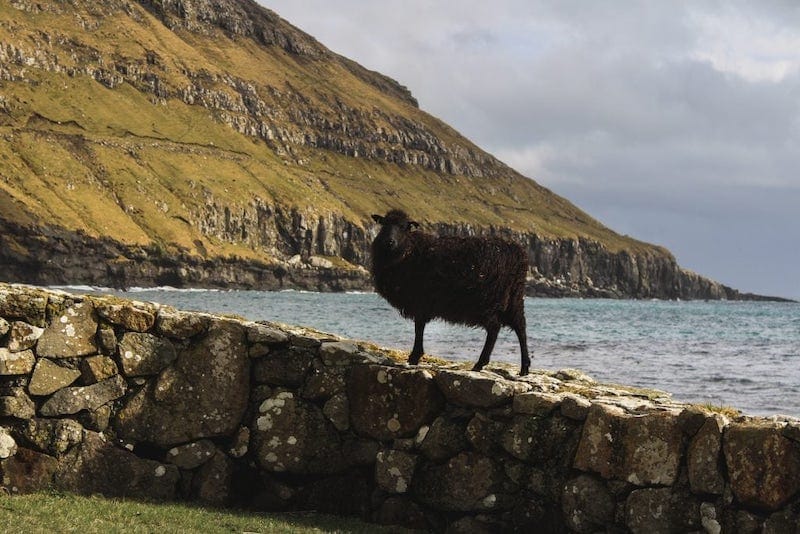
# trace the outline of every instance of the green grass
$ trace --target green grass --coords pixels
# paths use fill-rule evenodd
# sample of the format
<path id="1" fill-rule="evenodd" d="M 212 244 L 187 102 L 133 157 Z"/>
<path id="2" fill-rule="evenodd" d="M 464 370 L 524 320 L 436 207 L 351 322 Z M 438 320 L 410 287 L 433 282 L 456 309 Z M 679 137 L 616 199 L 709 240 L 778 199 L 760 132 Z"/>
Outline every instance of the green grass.
<path id="1" fill-rule="evenodd" d="M 350 518 L 344 518 L 314 513 L 291 513 L 269 514 L 209 508 L 183 504 L 158 504 L 93 496 L 87 497 L 52 492 L 13 496 L 0 496 L 0 532 L 13 532 L 29 534 L 46 533 L 122 533 L 129 534 L 158 532 L 162 534 L 181 533 L 289 533 L 295 534 L 340 532 L 345 533 L 396 533 L 406 530 L 369 524 Z"/>
<path id="2" fill-rule="evenodd" d="M 734 419 L 738 417 L 742 414 L 741 410 L 731 406 L 723 405 L 718 405 L 711 403 L 704 403 L 697 405 L 700 408 L 709 412 L 716 413 L 724 416 L 730 419 Z"/>

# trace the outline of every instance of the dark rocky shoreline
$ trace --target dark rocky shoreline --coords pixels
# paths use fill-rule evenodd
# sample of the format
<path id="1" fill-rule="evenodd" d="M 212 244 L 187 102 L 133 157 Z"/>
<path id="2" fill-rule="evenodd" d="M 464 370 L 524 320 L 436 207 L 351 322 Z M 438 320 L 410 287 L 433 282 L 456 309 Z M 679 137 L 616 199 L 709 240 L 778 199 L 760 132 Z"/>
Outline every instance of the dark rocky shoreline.
<path id="1" fill-rule="evenodd" d="M 169 251 L 163 246 L 130 246 L 108 238 L 98 238 L 52 226 L 25 226 L 0 219 L 0 280 L 48 286 L 81 284 L 117 288 L 170 286 L 180 288 L 267 290 L 293 289 L 328 292 L 373 290 L 370 274 L 363 265 L 333 262 L 322 256 L 310 255 L 307 251 L 319 248 L 315 243 L 304 243 L 298 248 L 306 254 L 296 254 L 285 261 L 261 261 L 238 257 L 203 257 L 183 251 Z M 613 254 L 593 243 L 579 240 L 543 241 L 531 236 L 513 234 L 508 237 L 527 244 L 534 272 L 528 283 L 528 295 L 541 297 L 616 298 L 634 298 L 783 301 L 788 299 L 743 293 L 680 268 L 671 258 L 633 256 L 627 252 Z M 442 228 L 439 232 L 475 232 L 472 228 Z M 359 263 L 367 263 L 366 256 L 359 254 Z"/>

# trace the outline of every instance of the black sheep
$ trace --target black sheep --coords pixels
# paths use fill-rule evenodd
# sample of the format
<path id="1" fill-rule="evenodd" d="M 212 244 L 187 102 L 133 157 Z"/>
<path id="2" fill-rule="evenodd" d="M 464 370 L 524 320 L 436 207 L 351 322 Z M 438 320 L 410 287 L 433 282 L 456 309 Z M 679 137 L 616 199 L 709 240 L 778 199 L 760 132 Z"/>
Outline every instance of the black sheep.
<path id="1" fill-rule="evenodd" d="M 437 317 L 448 322 L 486 328 L 487 335 L 484 347 L 473 370 L 479 371 L 488 363 L 501 326 L 507 326 L 514 330 L 519 340 L 521 355 L 520 375 L 527 374 L 530 366 L 524 310 L 525 281 L 528 268 L 527 256 L 521 245 L 499 238 L 461 237 L 438 237 L 415 230 L 419 225 L 400 210 L 392 210 L 384 216 L 372 215 L 373 219 L 382 226 L 372 245 L 372 272 L 377 292 L 382 296 L 405 317 L 415 321 L 415 339 L 408 363 L 417 364 L 423 354 L 423 335 L 426 324 Z"/>

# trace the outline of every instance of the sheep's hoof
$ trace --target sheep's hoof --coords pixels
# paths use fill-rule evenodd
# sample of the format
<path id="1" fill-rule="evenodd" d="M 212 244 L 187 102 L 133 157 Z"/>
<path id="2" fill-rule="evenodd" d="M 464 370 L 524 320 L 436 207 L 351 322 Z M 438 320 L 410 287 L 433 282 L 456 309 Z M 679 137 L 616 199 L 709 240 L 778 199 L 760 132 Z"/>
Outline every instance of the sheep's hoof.
<path id="1" fill-rule="evenodd" d="M 519 371 L 519 376 L 524 376 L 528 375 L 529 371 L 529 368 L 525 367 L 527 368 L 521 368 L 520 373 Z"/>
<path id="2" fill-rule="evenodd" d="M 418 365 L 421 358 L 421 355 L 413 355 L 413 354 L 409 356 L 408 360 L 408 364 L 413 365 Z"/>

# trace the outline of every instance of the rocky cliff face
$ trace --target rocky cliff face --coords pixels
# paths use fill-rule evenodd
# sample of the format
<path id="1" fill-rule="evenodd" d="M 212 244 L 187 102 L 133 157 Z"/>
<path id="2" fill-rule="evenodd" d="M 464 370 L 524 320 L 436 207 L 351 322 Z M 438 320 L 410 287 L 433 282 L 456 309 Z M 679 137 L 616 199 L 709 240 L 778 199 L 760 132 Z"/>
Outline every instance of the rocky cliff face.
<path id="1" fill-rule="evenodd" d="M 338 55 L 251 0 L 75 0 L 70 2 L 15 0 L 0 7 L 0 223 L 3 227 L 0 278 L 39 283 L 87 283 L 118 286 L 159 284 L 265 288 L 298 287 L 332 290 L 368 288 L 369 243 L 375 230 L 368 215 L 402 206 L 438 234 L 501 234 L 525 244 L 532 262 L 530 294 L 654 298 L 740 298 L 736 291 L 681 269 L 667 251 L 615 234 L 565 200 L 521 176 L 422 110 L 404 86 Z"/>
<path id="2" fill-rule="evenodd" d="M 348 156 L 370 158 L 394 163 L 419 165 L 439 171 L 470 176 L 481 176 L 486 165 L 495 166 L 500 163 L 478 150 L 449 145 L 423 124 L 376 108 L 369 110 L 354 108 L 332 95 L 320 95 L 321 101 L 312 106 L 307 94 L 289 84 L 280 86 L 258 84 L 230 73 L 215 73 L 186 66 L 177 74 L 165 59 L 153 50 L 137 50 L 138 55 L 128 55 L 115 51 L 112 55 L 84 42 L 44 30 L 37 35 L 34 44 L 3 43 L 0 47 L 0 80 L 25 81 L 25 70 L 32 68 L 75 76 L 89 76 L 110 89 L 127 84 L 146 94 L 156 103 L 177 99 L 189 105 L 199 105 L 213 111 L 218 119 L 240 133 L 265 140 L 277 150 L 290 152 L 294 146 L 332 150 Z M 289 53 L 316 62 L 334 62 L 384 93 L 416 107 L 416 101 L 407 89 L 396 82 L 331 52 L 269 11 L 250 1 L 142 1 L 141 4 L 157 15 L 168 28 L 211 36 L 219 28 L 232 37 L 253 39 L 265 46 L 277 46 Z M 135 2 L 117 1 L 101 3 L 86 2 L 95 16 L 113 17 L 117 15 L 136 16 Z M 17 8 L 35 13 L 44 9 L 59 10 L 58 5 L 18 1 Z"/>
<path id="3" fill-rule="evenodd" d="M 56 228 L 33 228 L 0 223 L 0 269 L 7 279 L 41 285 L 85 284 L 120 288 L 158 286 L 257 289 L 265 290 L 296 289 L 323 291 L 372 290 L 372 280 L 368 272 L 370 243 L 373 233 L 340 219 L 320 219 L 309 224 L 300 214 L 281 214 L 271 230 L 258 233 L 259 246 L 279 248 L 287 260 L 268 262 L 236 258 L 203 258 L 184 252 L 170 252 L 159 246 L 133 247 L 108 239 L 98 239 Z M 695 299 L 754 299 L 755 295 L 747 295 L 682 269 L 670 257 L 631 255 L 625 252 L 611 253 L 592 242 L 543 240 L 534 235 L 499 233 L 526 245 L 532 266 L 528 287 L 529 296 L 562 297 Z M 441 226 L 439 232 L 455 234 L 475 234 L 475 228 Z M 241 228 L 229 220 L 228 231 L 239 233 Z M 346 258 L 348 264 L 337 264 L 336 257 Z"/>

